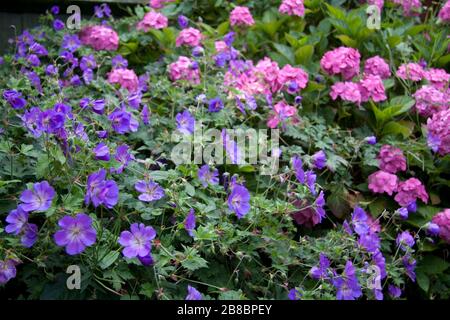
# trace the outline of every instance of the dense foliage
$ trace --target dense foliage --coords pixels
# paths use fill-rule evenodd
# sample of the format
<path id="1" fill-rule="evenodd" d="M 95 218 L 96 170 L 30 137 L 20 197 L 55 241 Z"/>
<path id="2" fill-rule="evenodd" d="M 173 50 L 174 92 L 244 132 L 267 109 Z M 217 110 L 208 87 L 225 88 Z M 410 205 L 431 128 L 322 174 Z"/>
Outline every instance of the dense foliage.
<path id="1" fill-rule="evenodd" d="M 443 299 L 450 298 L 450 267 L 447 247 L 450 242 L 450 135 L 449 44 L 450 3 L 404 0 L 384 1 L 306 0 L 262 1 L 151 1 L 149 6 L 127 7 L 125 17 L 113 17 L 107 5 L 97 6 L 93 18 L 81 20 L 81 30 L 68 29 L 54 6 L 41 20 L 40 26 L 11 39 L 11 52 L 0 59 L 1 110 L 0 119 L 0 292 L 9 298 L 40 299 L 400 299 L 406 298 Z M 266 163 L 245 163 L 238 161 L 250 147 L 237 144 L 227 130 L 238 129 L 280 129 L 279 145 L 269 145 L 269 155 L 279 160 L 279 169 L 268 175 L 261 172 Z M 178 144 L 191 142 L 200 123 L 204 129 L 219 129 L 228 163 L 181 163 L 171 155 Z M 66 284 L 68 266 L 78 266 L 81 271 L 81 290 L 69 290 Z M 371 3 L 381 9 L 381 28 L 368 28 L 366 8 Z"/>

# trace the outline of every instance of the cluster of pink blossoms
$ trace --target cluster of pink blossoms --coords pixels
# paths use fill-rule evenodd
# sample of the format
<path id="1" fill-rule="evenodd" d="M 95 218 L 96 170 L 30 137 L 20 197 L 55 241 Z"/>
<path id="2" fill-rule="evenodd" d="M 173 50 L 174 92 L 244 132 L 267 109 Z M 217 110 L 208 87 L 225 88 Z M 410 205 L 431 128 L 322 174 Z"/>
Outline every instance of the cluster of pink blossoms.
<path id="1" fill-rule="evenodd" d="M 141 30 L 145 32 L 149 31 L 151 29 L 162 29 L 167 27 L 168 25 L 168 21 L 167 17 L 160 13 L 153 11 L 149 11 L 151 12 L 146 13 L 143 18 L 137 25 L 137 30 Z"/>
<path id="2" fill-rule="evenodd" d="M 242 6 L 237 6 L 231 11 L 230 16 L 230 22 L 232 26 L 236 25 L 245 26 L 250 26 L 254 24 L 255 22 L 250 12 L 249 8 Z"/>
<path id="3" fill-rule="evenodd" d="M 117 33 L 112 29 L 108 27 L 104 26 L 89 26 L 82 29 L 79 34 L 79 37 L 82 44 L 91 46 L 96 51 L 103 50 L 114 51 L 118 49 L 119 41 L 119 37 Z"/>
<path id="4" fill-rule="evenodd" d="M 442 239 L 448 243 L 450 243 L 450 209 L 445 209 L 445 210 L 439 213 L 433 217 L 432 222 L 438 225 L 439 227 L 439 235 Z"/>
<path id="5" fill-rule="evenodd" d="M 294 84 L 295 89 L 292 91 L 297 92 L 306 87 L 308 82 L 308 75 L 303 69 L 294 67 L 289 64 L 280 69 L 277 63 L 266 56 L 254 66 L 250 61 L 239 70 L 228 71 L 225 76 L 225 85 L 233 87 L 248 95 L 268 94 L 275 93 L 281 90 L 290 90 L 290 87 Z"/>
<path id="6" fill-rule="evenodd" d="M 191 27 L 181 30 L 176 40 L 176 46 L 178 47 L 184 45 L 191 46 L 189 47 L 194 47 L 199 46 L 203 38 L 203 36 L 199 30 Z"/>
<path id="7" fill-rule="evenodd" d="M 366 60 L 364 67 L 364 75 L 368 75 L 379 76 L 382 78 L 380 79 L 386 79 L 390 77 L 391 75 L 390 67 L 389 66 L 384 59 L 378 56 L 374 56 Z"/>
<path id="8" fill-rule="evenodd" d="M 379 162 L 379 166 L 381 170 L 377 171 L 369 176 L 369 189 L 375 193 L 386 193 L 391 196 L 393 193 L 398 192 L 394 198 L 399 205 L 403 207 L 407 207 L 419 199 L 426 203 L 428 200 L 428 195 L 422 183 L 417 178 L 409 178 L 408 180 L 399 182 L 398 178 L 395 174 L 397 171 L 406 171 L 406 160 L 401 149 L 388 145 L 383 145 L 377 158 Z"/>
<path id="9" fill-rule="evenodd" d="M 379 8 L 380 12 L 383 8 L 384 4 L 384 0 L 369 0 L 366 2 L 370 5 L 375 5 Z"/>
<path id="10" fill-rule="evenodd" d="M 116 83 L 120 84 L 121 87 L 127 89 L 130 93 L 134 93 L 138 91 L 139 85 L 139 81 L 137 76 L 134 71 L 129 69 L 123 68 L 114 68 L 108 75 L 108 82 L 112 84 L 116 84 Z"/>
<path id="11" fill-rule="evenodd" d="M 434 152 L 438 152 L 442 156 L 450 154 L 450 109 L 448 108 L 436 113 L 430 118 L 429 117 L 427 121 L 428 139 L 428 143 Z"/>
<path id="12" fill-rule="evenodd" d="M 175 2 L 175 0 L 150 0 L 149 4 L 151 8 L 158 9 L 159 9 L 163 8 L 166 3 Z"/>
<path id="13" fill-rule="evenodd" d="M 297 112 L 296 108 L 287 104 L 285 101 L 281 101 L 274 105 L 274 114 L 270 116 L 267 122 L 267 126 L 270 128 L 276 128 L 280 122 L 283 122 L 289 118 L 295 115 Z"/>
<path id="14" fill-rule="evenodd" d="M 200 73 L 198 68 L 193 68 L 193 61 L 187 57 L 183 56 L 180 56 L 177 61 L 169 65 L 169 76 L 172 81 L 185 80 L 190 82 L 196 84 L 200 83 Z"/>
<path id="15" fill-rule="evenodd" d="M 417 63 L 407 63 L 400 65 L 400 66 L 397 71 L 397 76 L 402 79 L 407 80 L 416 81 L 420 81 L 424 78 L 425 74 L 425 71 L 421 65 Z"/>
<path id="16" fill-rule="evenodd" d="M 421 1 L 419 0 L 393 0 L 394 3 L 402 5 L 403 9 L 403 12 L 405 16 L 413 16 L 418 14 L 420 9 L 421 9 Z"/>
<path id="17" fill-rule="evenodd" d="M 370 99 L 376 102 L 383 101 L 387 99 L 384 86 L 381 77 L 377 75 L 365 75 L 364 78 L 357 83 L 351 82 L 336 82 L 331 88 L 330 95 L 334 101 L 339 97 L 343 100 L 359 104 L 362 102 L 366 102 Z"/>
<path id="18" fill-rule="evenodd" d="M 305 10 L 304 3 L 303 5 L 303 0 L 283 0 L 279 8 L 279 12 L 284 14 L 291 15 L 295 15 L 300 17 L 304 16 Z"/>
<path id="19" fill-rule="evenodd" d="M 443 6 L 439 12 L 438 16 L 440 20 L 441 20 L 444 22 L 450 22 L 450 1 L 447 1 L 444 6 Z"/>
<path id="20" fill-rule="evenodd" d="M 322 58 L 320 64 L 322 68 L 327 74 L 332 75 L 341 74 L 344 80 L 351 80 L 354 76 L 359 74 L 360 62 L 361 57 L 359 51 L 353 48 L 344 47 L 340 47 L 330 51 L 326 52 Z"/>
<path id="21" fill-rule="evenodd" d="M 415 108 L 421 116 L 429 117 L 438 112 L 444 110 L 448 109 L 450 106 L 450 92 L 444 92 L 438 89 L 433 86 L 428 85 L 424 85 L 413 94 L 416 102 L 415 104 Z"/>

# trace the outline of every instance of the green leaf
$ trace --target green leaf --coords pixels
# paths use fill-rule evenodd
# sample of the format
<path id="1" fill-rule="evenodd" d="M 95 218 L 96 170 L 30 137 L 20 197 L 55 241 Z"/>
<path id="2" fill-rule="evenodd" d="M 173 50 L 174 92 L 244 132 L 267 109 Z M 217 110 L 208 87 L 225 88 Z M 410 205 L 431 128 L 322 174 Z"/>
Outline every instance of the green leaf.
<path id="1" fill-rule="evenodd" d="M 426 292 L 428 292 L 430 284 L 430 282 L 429 278 L 425 273 L 421 272 L 416 272 L 416 277 L 417 283 L 422 290 Z"/>
<path id="2" fill-rule="evenodd" d="M 408 138 L 411 134 L 414 128 L 414 124 L 411 126 L 406 125 L 396 121 L 392 121 L 388 123 L 383 127 L 383 135 L 402 135 L 403 138 Z"/>
<path id="3" fill-rule="evenodd" d="M 275 48 L 282 56 L 286 58 L 287 61 L 291 64 L 295 64 L 295 56 L 293 50 L 289 47 L 285 45 L 277 43 L 275 43 L 273 44 Z"/>
<path id="4" fill-rule="evenodd" d="M 417 267 L 418 270 L 420 270 L 428 275 L 435 275 L 443 273 L 446 269 L 450 267 L 450 263 L 447 262 L 441 258 L 438 257 L 433 255 L 428 255 L 423 258 L 419 263 Z"/>
<path id="5" fill-rule="evenodd" d="M 195 189 L 190 183 L 186 182 L 185 185 L 185 190 L 186 194 L 192 197 L 195 195 Z"/>
<path id="6" fill-rule="evenodd" d="M 296 50 L 295 53 L 295 62 L 298 64 L 307 64 L 311 59 L 314 53 L 314 46 L 312 45 L 304 45 Z"/>
<path id="7" fill-rule="evenodd" d="M 355 40 L 346 35 L 342 34 L 343 35 L 337 35 L 336 38 L 337 38 L 345 45 L 349 47 L 357 48 L 358 44 L 359 43 Z"/>
<path id="8" fill-rule="evenodd" d="M 119 252 L 117 251 L 112 251 L 107 254 L 102 259 L 99 263 L 99 266 L 103 269 L 105 269 L 112 265 L 115 262 L 119 256 Z"/>

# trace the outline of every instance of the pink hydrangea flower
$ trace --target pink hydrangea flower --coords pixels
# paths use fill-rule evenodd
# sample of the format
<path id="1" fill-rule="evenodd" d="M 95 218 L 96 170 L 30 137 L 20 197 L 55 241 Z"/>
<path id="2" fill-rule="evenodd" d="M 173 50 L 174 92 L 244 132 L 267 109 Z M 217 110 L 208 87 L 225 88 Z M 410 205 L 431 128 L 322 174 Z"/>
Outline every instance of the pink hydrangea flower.
<path id="1" fill-rule="evenodd" d="M 150 0 L 149 4 L 151 8 L 158 9 L 159 9 L 163 8 L 166 3 L 174 2 L 176 0 Z"/>
<path id="2" fill-rule="evenodd" d="M 380 170 L 371 174 L 368 178 L 369 184 L 368 186 L 371 191 L 375 193 L 381 193 L 385 192 L 390 195 L 397 191 L 398 179 L 396 175 Z"/>
<path id="3" fill-rule="evenodd" d="M 450 74 L 449 74 L 443 69 L 439 69 L 431 68 L 426 71 L 425 71 L 424 75 L 425 79 L 429 81 L 433 86 L 439 89 L 443 89 L 443 88 L 447 87 L 450 79 Z"/>
<path id="4" fill-rule="evenodd" d="M 193 61 L 187 57 L 183 56 L 180 56 L 177 61 L 169 65 L 169 78 L 173 81 L 186 80 L 194 84 L 200 83 L 200 73 L 198 68 L 192 68 Z"/>
<path id="5" fill-rule="evenodd" d="M 447 1 L 444 6 L 443 6 L 439 12 L 438 16 L 440 20 L 441 20 L 444 22 L 450 22 L 450 1 Z"/>
<path id="6" fill-rule="evenodd" d="M 201 41 L 203 38 L 203 36 L 200 31 L 194 28 L 190 27 L 182 30 L 179 34 L 176 40 L 176 46 L 178 47 L 184 45 L 195 47 L 199 45 L 200 45 Z"/>
<path id="7" fill-rule="evenodd" d="M 382 80 L 379 76 L 367 75 L 358 83 L 361 96 L 361 101 L 366 102 L 370 97 L 373 101 L 378 102 L 383 101 L 387 99 L 384 86 Z"/>
<path id="8" fill-rule="evenodd" d="M 168 25 L 168 19 L 163 14 L 153 11 L 149 11 L 151 12 L 146 13 L 143 18 L 137 25 L 137 30 L 141 30 L 145 32 L 147 32 L 151 29 L 162 29 L 167 27 Z"/>
<path id="9" fill-rule="evenodd" d="M 278 81 L 278 78 L 280 70 L 278 64 L 267 57 L 263 58 L 265 59 L 260 60 L 254 68 L 253 71 L 261 76 L 262 76 L 268 87 L 272 93 L 277 92 L 281 87 Z"/>
<path id="10" fill-rule="evenodd" d="M 436 113 L 430 118 L 427 121 L 428 139 L 430 145 L 431 141 L 435 148 L 436 152 L 443 156 L 450 153 L 450 108 Z"/>
<path id="11" fill-rule="evenodd" d="M 403 9 L 403 14 L 406 16 L 416 16 L 421 8 L 421 1 L 419 0 L 393 0 L 394 3 L 402 5 Z"/>
<path id="12" fill-rule="evenodd" d="M 432 222 L 438 225 L 439 227 L 439 237 L 448 243 L 450 243 L 450 209 L 445 209 L 444 211 L 440 212 L 432 218 Z"/>
<path id="13" fill-rule="evenodd" d="M 284 14 L 291 15 L 295 15 L 300 17 L 304 16 L 305 10 L 304 3 L 303 5 L 303 0 L 283 0 L 279 8 L 279 12 Z"/>
<path id="14" fill-rule="evenodd" d="M 288 87 L 290 83 L 295 82 L 299 88 L 299 89 L 303 89 L 306 88 L 308 81 L 308 73 L 306 73 L 303 69 L 294 67 L 290 66 L 292 65 L 286 64 L 280 71 L 278 75 L 278 81 L 281 86 L 287 85 Z"/>
<path id="15" fill-rule="evenodd" d="M 397 76 L 405 80 L 417 81 L 421 81 L 424 77 L 425 75 L 425 71 L 420 64 L 416 63 L 406 63 L 408 64 L 403 64 L 398 68 L 397 72 Z"/>
<path id="16" fill-rule="evenodd" d="M 237 25 L 246 26 L 250 26 L 254 24 L 255 22 L 250 12 L 249 8 L 242 6 L 237 6 L 231 11 L 230 16 L 230 21 L 232 26 Z"/>
<path id="17" fill-rule="evenodd" d="M 96 51 L 103 50 L 114 51 L 118 49 L 119 41 L 119 37 L 117 33 L 112 29 L 108 27 L 104 26 L 89 26 L 82 29 L 79 34 L 79 38 L 84 45 L 89 45 Z"/>
<path id="18" fill-rule="evenodd" d="M 377 157 L 379 164 L 380 169 L 387 172 L 395 174 L 398 171 L 406 171 L 406 159 L 401 149 L 388 145 L 383 145 Z"/>
<path id="19" fill-rule="evenodd" d="M 374 56 L 366 60 L 364 70 L 364 74 L 367 75 L 375 75 L 379 76 L 383 79 L 388 79 L 391 75 L 390 68 L 388 64 L 386 63 L 384 59 L 378 56 Z"/>
<path id="20" fill-rule="evenodd" d="M 339 82 L 334 84 L 331 88 L 330 95 L 334 101 L 335 100 L 336 100 L 339 96 L 342 100 L 351 102 L 356 103 L 359 105 L 361 102 L 362 97 L 361 96 L 360 89 L 357 83 L 349 82 Z"/>
<path id="21" fill-rule="evenodd" d="M 116 84 L 116 83 L 120 84 L 121 87 L 127 89 L 130 93 L 134 93 L 138 91 L 139 85 L 139 81 L 137 76 L 134 71 L 129 69 L 123 68 L 114 68 L 108 75 L 108 82 L 112 84 Z"/>
<path id="22" fill-rule="evenodd" d="M 401 206 L 405 207 L 409 205 L 418 199 L 421 199 L 424 203 L 428 203 L 428 195 L 422 183 L 417 178 L 411 178 L 398 184 L 398 192 L 394 199 Z"/>
<path id="23" fill-rule="evenodd" d="M 322 58 L 320 63 L 323 70 L 330 75 L 341 74 L 344 80 L 348 80 L 352 79 L 355 75 L 359 74 L 360 56 L 359 51 L 353 48 L 344 47 L 340 47 L 330 51 L 326 52 Z"/>
<path id="24" fill-rule="evenodd" d="M 440 90 L 432 86 L 424 85 L 413 94 L 414 99 L 416 100 L 415 107 L 419 114 L 423 116 L 428 117 L 435 113 L 450 108 L 450 101 L 448 95 Z"/>
<path id="25" fill-rule="evenodd" d="M 217 53 L 223 52 L 223 51 L 227 50 L 228 46 L 227 45 L 224 41 L 216 41 L 215 44 L 215 49 Z"/>
<path id="26" fill-rule="evenodd" d="M 267 121 L 267 126 L 270 128 L 276 128 L 280 122 L 284 122 L 285 121 L 290 117 L 291 117 L 296 114 L 297 111 L 295 107 L 289 105 L 284 101 L 282 101 L 278 103 L 274 106 L 275 115 L 274 113 Z"/>

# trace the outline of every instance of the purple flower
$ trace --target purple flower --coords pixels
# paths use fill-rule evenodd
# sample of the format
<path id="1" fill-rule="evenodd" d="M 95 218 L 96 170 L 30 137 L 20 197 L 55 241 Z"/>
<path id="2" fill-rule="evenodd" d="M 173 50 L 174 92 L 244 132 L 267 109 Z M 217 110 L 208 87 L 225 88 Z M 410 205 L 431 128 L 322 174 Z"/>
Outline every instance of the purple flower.
<path id="1" fill-rule="evenodd" d="M 0 285 L 6 283 L 10 280 L 16 277 L 16 269 L 15 267 L 16 263 L 11 259 L 7 259 L 9 260 L 0 261 Z"/>
<path id="2" fill-rule="evenodd" d="M 204 53 L 204 49 L 200 46 L 195 46 L 192 50 L 192 55 L 195 57 L 199 57 Z"/>
<path id="3" fill-rule="evenodd" d="M 134 159 L 134 158 L 129 152 L 129 146 L 125 144 L 124 144 L 117 147 L 115 157 L 114 155 L 115 160 L 119 162 L 120 166 L 117 168 L 111 168 L 111 173 L 121 174 L 126 166 L 127 166 L 129 161 Z"/>
<path id="4" fill-rule="evenodd" d="M 40 60 L 38 56 L 34 54 L 31 54 L 27 56 L 27 62 L 32 66 L 30 67 L 35 67 L 40 65 L 41 64 Z"/>
<path id="5" fill-rule="evenodd" d="M 239 164 L 243 163 L 242 154 L 237 143 L 229 136 L 225 128 L 222 131 L 222 139 L 225 151 L 226 151 L 227 157 L 227 164 L 228 162 L 229 164 L 228 159 L 230 159 L 232 164 Z"/>
<path id="6" fill-rule="evenodd" d="M 300 104 L 301 104 L 303 98 L 301 97 L 303 96 L 296 96 L 294 101 L 296 105 L 297 103 L 297 105 Z"/>
<path id="7" fill-rule="evenodd" d="M 53 27 L 55 31 L 59 31 L 64 29 L 65 25 L 64 22 L 59 19 L 55 19 L 53 23 Z"/>
<path id="8" fill-rule="evenodd" d="M 303 169 L 303 163 L 300 157 L 298 156 L 294 156 L 292 159 L 292 163 L 295 173 L 296 178 L 301 184 L 305 183 L 305 173 Z"/>
<path id="9" fill-rule="evenodd" d="M 218 170 L 216 169 L 215 169 L 211 171 L 209 166 L 205 164 L 199 169 L 198 174 L 198 179 L 201 181 L 203 186 L 206 187 L 210 184 L 213 185 L 217 185 L 219 182 L 218 174 Z"/>
<path id="10" fill-rule="evenodd" d="M 413 213 L 415 213 L 417 210 L 417 205 L 416 201 L 411 202 L 407 207 L 408 211 L 408 212 Z"/>
<path id="11" fill-rule="evenodd" d="M 396 211 L 402 219 L 406 220 L 408 218 L 409 212 L 408 214 L 408 209 L 404 207 L 402 207 L 396 210 Z"/>
<path id="12" fill-rule="evenodd" d="M 57 222 L 60 228 L 54 235 L 55 242 L 58 246 L 65 247 L 66 253 L 70 255 L 75 255 L 84 251 L 86 247 L 92 246 L 96 241 L 96 231 L 92 225 L 92 219 L 87 215 L 83 213 L 79 213 L 74 217 L 66 215 Z"/>
<path id="13" fill-rule="evenodd" d="M 309 272 L 312 278 L 315 279 L 327 279 L 329 278 L 328 273 L 328 269 L 330 266 L 330 262 L 326 255 L 322 253 L 320 253 L 319 260 L 319 265 L 317 266 L 312 267 Z"/>
<path id="14" fill-rule="evenodd" d="M 192 116 L 188 110 L 185 110 L 185 111 L 176 115 L 177 128 L 182 134 L 186 135 L 190 135 L 194 133 L 195 127 L 195 118 Z"/>
<path id="15" fill-rule="evenodd" d="M 380 271 L 380 275 L 381 279 L 383 279 L 387 277 L 386 268 L 385 259 L 382 253 L 379 250 L 373 254 L 372 257 L 372 262 L 378 267 Z"/>
<path id="16" fill-rule="evenodd" d="M 150 266 L 154 264 L 154 259 L 150 252 L 147 256 L 143 257 L 138 256 L 139 261 L 140 261 L 143 266 Z"/>
<path id="17" fill-rule="evenodd" d="M 50 12 L 54 15 L 55 15 L 59 14 L 60 10 L 59 6 L 55 5 L 51 7 Z"/>
<path id="18" fill-rule="evenodd" d="M 14 90 L 5 90 L 3 93 L 3 98 L 15 109 L 21 109 L 26 106 L 27 103 L 25 99 L 21 97 L 23 95 L 19 92 Z"/>
<path id="19" fill-rule="evenodd" d="M 389 285 L 388 288 L 389 295 L 393 298 L 399 298 L 401 296 L 402 292 L 402 290 L 398 287 L 393 285 Z"/>
<path id="20" fill-rule="evenodd" d="M 320 191 L 319 195 L 318 196 L 315 201 L 315 212 L 317 217 L 318 215 L 318 219 L 317 220 L 319 224 L 326 215 L 326 213 L 324 209 L 323 208 L 325 204 L 325 200 L 323 191 Z"/>
<path id="21" fill-rule="evenodd" d="M 55 110 L 49 109 L 44 111 L 40 114 L 40 115 L 42 123 L 42 128 L 48 133 L 55 133 L 60 129 L 64 127 L 65 121 L 65 117 L 63 113 L 54 111 Z"/>
<path id="22" fill-rule="evenodd" d="M 15 209 L 11 211 L 10 212 L 6 219 L 6 221 L 8 224 L 5 229 L 6 232 L 15 235 L 17 235 L 23 231 L 23 230 L 26 226 L 28 222 L 28 212 L 24 211 L 20 206 Z"/>
<path id="23" fill-rule="evenodd" d="M 430 222 L 431 223 L 427 223 L 426 227 L 426 231 L 429 235 L 433 236 L 437 236 L 439 235 L 440 227 L 436 223 Z"/>
<path id="24" fill-rule="evenodd" d="M 312 195 L 315 196 L 317 193 L 315 188 L 315 184 L 317 176 L 316 175 L 312 170 L 309 170 L 305 172 L 305 177 L 306 183 Z"/>
<path id="25" fill-rule="evenodd" d="M 142 98 L 142 93 L 138 92 L 137 93 L 133 93 L 128 96 L 128 102 L 129 106 L 135 109 L 139 109 Z"/>
<path id="26" fill-rule="evenodd" d="M 197 290 L 189 285 L 188 286 L 188 293 L 185 299 L 186 300 L 202 300 L 202 294 Z"/>
<path id="27" fill-rule="evenodd" d="M 396 243 L 403 251 L 407 251 L 408 249 L 413 247 L 415 243 L 415 241 L 413 237 L 408 231 L 404 231 L 397 236 Z"/>
<path id="28" fill-rule="evenodd" d="M 112 123 L 112 127 L 115 132 L 119 134 L 124 134 L 131 131 L 132 132 L 136 132 L 138 128 L 139 124 L 133 117 L 131 113 L 127 112 L 125 108 L 119 109 L 121 108 L 116 108 L 108 117 L 108 118 Z"/>
<path id="29" fill-rule="evenodd" d="M 185 220 L 184 225 L 186 230 L 191 237 L 194 237 L 193 231 L 195 230 L 196 224 L 196 217 L 194 211 L 195 210 L 191 208 Z"/>
<path id="30" fill-rule="evenodd" d="M 358 282 L 355 269 L 351 261 L 347 261 L 344 271 L 342 275 L 333 279 L 333 285 L 337 288 L 336 299 L 339 300 L 354 300 L 360 297 L 362 294 L 361 288 Z"/>
<path id="31" fill-rule="evenodd" d="M 80 101 L 80 107 L 83 108 L 91 107 L 93 112 L 94 112 L 98 114 L 103 114 L 105 106 L 105 100 L 103 99 L 92 100 L 89 98 L 82 98 Z"/>
<path id="32" fill-rule="evenodd" d="M 33 224 L 27 224 L 24 229 L 23 234 L 21 238 L 21 242 L 24 247 L 28 248 L 32 247 L 37 240 L 38 236 L 38 229 L 37 225 Z"/>
<path id="33" fill-rule="evenodd" d="M 137 191 L 141 193 L 138 198 L 140 200 L 146 202 L 150 202 L 158 200 L 164 197 L 165 195 L 164 189 L 158 184 L 152 181 L 148 181 L 140 180 L 135 184 L 135 188 Z"/>
<path id="34" fill-rule="evenodd" d="M 416 277 L 415 273 L 416 261 L 414 258 L 409 255 L 405 255 L 402 259 L 403 264 L 405 268 L 405 271 L 408 277 L 414 282 L 415 282 Z"/>
<path id="35" fill-rule="evenodd" d="M 118 201 L 119 191 L 117 184 L 114 180 L 105 180 L 106 176 L 106 169 L 101 169 L 97 172 L 92 173 L 88 176 L 87 183 L 87 188 L 85 198 L 85 204 L 89 205 L 91 201 L 96 208 L 100 205 L 103 205 L 108 208 L 112 208 L 116 205 Z"/>
<path id="36" fill-rule="evenodd" d="M 42 114 L 41 110 L 37 107 L 32 107 L 27 111 L 20 117 L 22 120 L 23 125 L 33 134 L 33 136 L 37 138 L 41 136 L 43 130 L 41 113 Z"/>
<path id="37" fill-rule="evenodd" d="M 76 51 L 81 45 L 80 39 L 79 39 L 78 35 L 75 34 L 71 35 L 68 34 L 64 35 L 61 46 L 62 48 L 72 52 Z"/>
<path id="38" fill-rule="evenodd" d="M 230 211 L 234 212 L 239 219 L 246 215 L 250 209 L 250 203 L 249 205 L 250 198 L 250 194 L 248 190 L 244 186 L 239 184 L 235 184 L 232 188 L 231 192 L 228 198 L 228 204 Z"/>
<path id="39" fill-rule="evenodd" d="M 439 149 L 442 143 L 440 137 L 436 135 L 434 135 L 428 132 L 427 135 L 427 144 L 430 149 L 434 152 L 436 153 Z"/>
<path id="40" fill-rule="evenodd" d="M 51 75 L 56 75 L 58 72 L 58 68 L 55 66 L 51 64 L 46 67 L 46 74 L 50 76 Z"/>
<path id="41" fill-rule="evenodd" d="M 208 103 L 208 111 L 211 112 L 218 112 L 223 109 L 224 105 L 222 101 L 219 97 L 218 97 L 211 99 Z"/>
<path id="42" fill-rule="evenodd" d="M 142 257 L 146 257 L 150 254 L 151 250 L 151 242 L 156 236 L 156 231 L 150 226 L 146 226 L 142 223 L 133 223 L 130 228 L 130 231 L 122 231 L 118 243 L 124 247 L 122 251 L 123 255 L 127 258 Z"/>
<path id="43" fill-rule="evenodd" d="M 104 143 L 102 142 L 98 144 L 93 150 L 95 157 L 95 159 L 105 161 L 109 161 L 110 159 L 110 154 L 108 146 Z"/>
<path id="44" fill-rule="evenodd" d="M 30 46 L 29 51 L 39 56 L 47 56 L 48 54 L 48 50 L 42 45 L 36 42 L 35 42 Z"/>
<path id="45" fill-rule="evenodd" d="M 234 42 L 234 38 L 235 32 L 230 32 L 226 34 L 223 39 L 227 46 L 230 47 L 231 47 L 232 43 Z"/>
<path id="46" fill-rule="evenodd" d="M 127 68 L 128 64 L 128 61 L 120 55 L 116 55 L 111 61 L 113 69 L 114 68 Z"/>
<path id="47" fill-rule="evenodd" d="M 22 201 L 21 209 L 28 212 L 33 211 L 46 211 L 51 205 L 53 199 L 55 195 L 55 190 L 51 187 L 47 181 L 42 181 L 34 184 L 32 190 L 24 190 L 20 196 L 20 200 Z"/>
<path id="48" fill-rule="evenodd" d="M 356 206 L 352 214 L 352 221 L 355 232 L 359 235 L 363 235 L 369 233 L 369 229 L 368 218 L 366 213 L 363 209 L 358 206 Z"/>
<path id="49" fill-rule="evenodd" d="M 365 138 L 365 141 L 370 145 L 375 145 L 377 142 L 377 140 L 375 136 L 369 136 Z"/>
<path id="50" fill-rule="evenodd" d="M 301 293 L 295 288 L 293 288 L 289 291 L 288 296 L 289 300 L 301 300 Z"/>
<path id="51" fill-rule="evenodd" d="M 365 249 L 370 253 L 374 253 L 378 252 L 380 245 L 380 239 L 377 234 L 372 232 L 370 232 L 363 234 L 359 235 L 358 242 L 359 245 Z"/>
<path id="52" fill-rule="evenodd" d="M 188 18 L 183 15 L 179 15 L 177 20 L 179 25 L 181 29 L 184 29 L 188 27 L 189 22 Z"/>
<path id="53" fill-rule="evenodd" d="M 97 67 L 97 66 L 94 55 L 90 54 L 92 55 L 84 56 L 82 57 L 80 63 L 80 68 L 83 72 L 84 71 L 88 69 L 93 69 Z"/>
<path id="54" fill-rule="evenodd" d="M 108 132 L 105 130 L 101 130 L 96 132 L 97 136 L 101 139 L 106 139 L 108 136 Z"/>
<path id="55" fill-rule="evenodd" d="M 315 167 L 315 168 L 319 169 L 319 170 L 324 168 L 326 165 L 327 158 L 325 152 L 322 150 L 321 150 L 317 152 L 312 156 L 313 163 Z"/>
<path id="56" fill-rule="evenodd" d="M 141 117 L 144 124 L 147 125 L 150 123 L 150 111 L 147 105 L 148 104 L 144 104 L 141 113 Z"/>
<path id="57" fill-rule="evenodd" d="M 102 3 L 104 4 L 94 6 L 94 13 L 96 17 L 100 18 L 107 17 L 111 17 L 111 10 L 109 6 L 106 3 Z"/>

